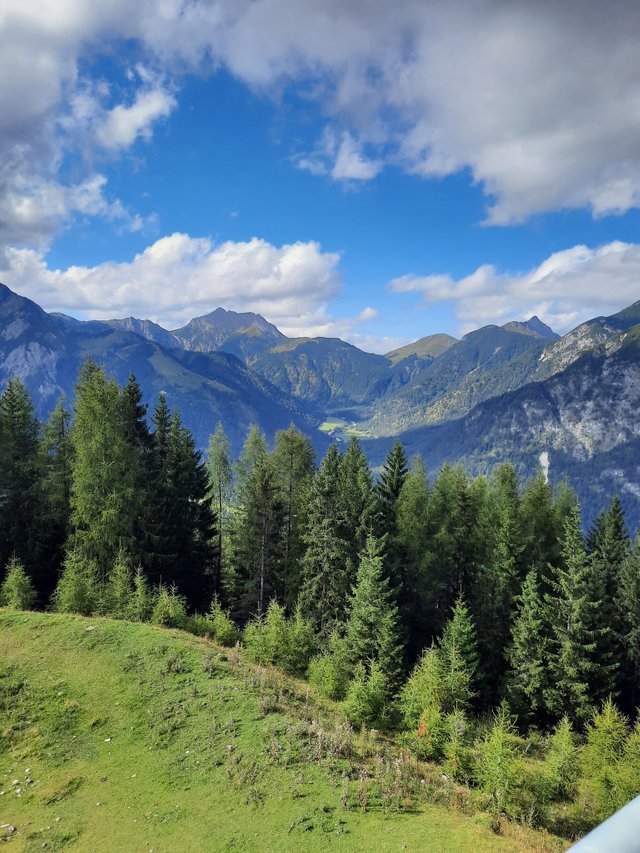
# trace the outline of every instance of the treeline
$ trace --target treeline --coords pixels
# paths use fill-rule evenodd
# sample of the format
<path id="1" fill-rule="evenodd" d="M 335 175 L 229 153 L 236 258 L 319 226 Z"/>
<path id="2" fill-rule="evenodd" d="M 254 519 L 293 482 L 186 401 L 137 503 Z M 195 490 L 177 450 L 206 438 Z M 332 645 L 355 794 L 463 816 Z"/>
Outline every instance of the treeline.
<path id="1" fill-rule="evenodd" d="M 486 786 L 496 812 L 506 811 L 505 791 L 517 784 L 500 776 L 518 751 L 516 731 L 549 731 L 543 753 L 558 764 L 554 799 L 574 797 L 581 777 L 593 781 L 595 770 L 583 771 L 584 755 L 603 775 L 598 820 L 634 793 L 640 771 L 640 730 L 631 731 L 625 719 L 635 717 L 640 667 L 640 540 L 629 539 L 619 501 L 615 498 L 584 537 L 576 497 L 566 484 L 553 492 L 541 473 L 521 487 L 511 465 L 499 465 L 491 478 L 468 479 L 462 469 L 445 466 L 430 483 L 419 458 L 410 464 L 398 442 L 375 477 L 356 438 L 342 451 L 333 444 L 317 467 L 311 440 L 292 427 L 277 434 L 273 449 L 256 427 L 250 431 L 239 459 L 233 460 L 221 425 L 213 433 L 205 461 L 163 394 L 149 419 L 135 376 L 122 388 L 90 360 L 81 372 L 76 388 L 73 419 L 61 401 L 44 427 L 36 421 L 29 396 L 19 380 L 11 381 L 0 400 L 0 565 L 6 567 L 2 593 L 5 603 L 157 622 L 210 634 L 229 646 L 241 639 L 250 657 L 308 679 L 327 697 L 341 701 L 351 722 L 403 731 L 423 757 L 444 761 L 452 776 Z M 483 782 L 492 760 L 499 778 Z"/>

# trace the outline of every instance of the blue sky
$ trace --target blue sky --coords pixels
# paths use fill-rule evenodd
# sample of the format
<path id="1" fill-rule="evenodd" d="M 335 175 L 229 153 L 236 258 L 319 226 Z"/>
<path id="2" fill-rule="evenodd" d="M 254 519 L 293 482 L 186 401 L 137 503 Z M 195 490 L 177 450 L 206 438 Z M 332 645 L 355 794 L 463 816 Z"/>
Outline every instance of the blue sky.
<path id="1" fill-rule="evenodd" d="M 617 310 L 640 297 L 640 151 L 638 14 L 633 4 L 614 4 L 606 15 L 595 2 L 587 16 L 583 4 L 540 4 L 533 19 L 529 4 L 447 3 L 398 2 L 393 17 L 382 3 L 270 0 L 230 4 L 141 2 L 135 11 L 114 0 L 89 7 L 78 0 L 44 11 L 10 0 L 0 23 L 0 265 L 0 280 L 48 308 L 86 317 L 145 315 L 171 328 L 218 306 L 259 311 L 289 334 L 337 335 L 377 352 L 440 330 L 458 335 L 480 325 L 538 314 L 561 332 L 592 316 Z"/>

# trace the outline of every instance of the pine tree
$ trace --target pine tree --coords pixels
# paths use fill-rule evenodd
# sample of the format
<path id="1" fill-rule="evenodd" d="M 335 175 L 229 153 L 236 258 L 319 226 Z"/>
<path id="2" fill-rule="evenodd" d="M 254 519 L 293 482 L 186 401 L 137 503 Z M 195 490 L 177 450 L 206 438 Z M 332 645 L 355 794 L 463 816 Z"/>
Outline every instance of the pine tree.
<path id="1" fill-rule="evenodd" d="M 74 454 L 71 489 L 72 522 L 74 529 L 71 546 L 88 559 L 95 560 L 103 579 L 113 563 L 121 546 L 132 548 L 134 530 L 141 512 L 143 497 L 136 491 L 136 480 L 140 459 L 136 449 L 128 442 L 125 427 L 123 394 L 115 380 L 107 380 L 104 371 L 89 359 L 81 371 L 76 388 L 75 417 L 71 435 Z"/>
<path id="2" fill-rule="evenodd" d="M 389 696 L 398 688 L 402 667 L 402 647 L 400 639 L 397 608 L 384 571 L 381 544 L 370 534 L 361 554 L 356 583 L 352 594 L 346 631 L 346 642 L 352 665 L 361 663 L 368 667 L 372 661 L 377 662 L 386 679 Z"/>
<path id="3" fill-rule="evenodd" d="M 101 611 L 107 615 L 120 619 L 127 619 L 131 613 L 133 593 L 133 579 L 130 562 L 130 556 L 122 547 L 118 553 L 114 564 L 109 573 L 107 582 L 102 596 Z"/>
<path id="4" fill-rule="evenodd" d="M 155 601 L 154 597 L 144 573 L 140 565 L 136 570 L 133 580 L 133 589 L 127 616 L 130 620 L 140 622 L 146 622 L 150 620 Z"/>
<path id="5" fill-rule="evenodd" d="M 234 531 L 234 555 L 236 616 L 244 621 L 253 613 L 264 614 L 270 595 L 277 590 L 282 576 L 282 501 L 275 475 L 273 461 L 268 452 L 264 437 L 254 426 L 247 437 L 238 465 L 238 501 L 236 521 Z"/>
<path id="6" fill-rule="evenodd" d="M 426 560 L 431 534 L 429 511 L 429 487 L 425 470 L 421 459 L 417 457 L 413 462 L 404 482 L 397 503 L 397 538 L 404 562 L 404 576 L 398 599 L 400 618 L 407 637 L 407 657 L 409 662 L 415 661 L 427 638 L 434 634 L 430 615 L 434 608 L 431 579 L 426 567 Z"/>
<path id="7" fill-rule="evenodd" d="M 477 643 L 475 627 L 463 599 L 459 597 L 454 606 L 451 619 L 446 625 L 438 645 L 439 653 L 442 661 L 443 681 L 443 708 L 445 712 L 467 709 L 475 695 L 476 678 L 478 670 Z"/>
<path id="8" fill-rule="evenodd" d="M 96 612 L 99 606 L 101 589 L 98 568 L 94 560 L 87 557 L 78 550 L 73 550 L 68 553 L 64 563 L 63 571 L 56 588 L 53 598 L 54 609 L 61 612 L 77 613 L 81 615 L 88 616 Z"/>
<path id="9" fill-rule="evenodd" d="M 228 506 L 231 494 L 232 476 L 232 467 L 229 452 L 229 441 L 221 422 L 218 422 L 215 433 L 210 437 L 207 453 L 207 465 L 217 529 L 217 547 L 215 557 L 214 579 L 213 584 L 215 594 L 219 596 L 221 592 L 224 560 L 226 556 L 224 552 L 228 521 Z"/>
<path id="10" fill-rule="evenodd" d="M 622 660 L 623 707 L 630 713 L 634 712 L 639 701 L 640 669 L 640 534 L 635 540 L 631 550 L 621 566 L 619 589 L 615 599 L 620 617 L 620 634 L 623 651 Z"/>
<path id="11" fill-rule="evenodd" d="M 283 541 L 282 574 L 277 592 L 289 610 L 293 610 L 298 599 L 302 582 L 301 571 L 301 561 L 305 550 L 304 535 L 305 510 L 314 471 L 315 454 L 311 440 L 292 425 L 286 430 L 277 432 L 272 459 L 275 476 L 281 498 L 283 519 L 282 536 Z"/>
<path id="12" fill-rule="evenodd" d="M 5 578 L 0 588 L 0 606 L 6 606 L 16 610 L 32 610 L 36 602 L 36 592 L 29 576 L 22 565 L 16 557 L 12 557 L 6 568 Z"/>
<path id="13" fill-rule="evenodd" d="M 590 628 L 593 608 L 599 604 L 591 599 L 591 579 L 587 557 L 580 529 L 580 516 L 578 507 L 574 505 L 566 519 L 562 550 L 562 564 L 555 569 L 551 578 L 552 592 L 545 597 L 551 620 L 551 634 L 549 644 L 549 680 L 545 702 L 547 710 L 552 717 L 558 719 L 566 713 L 573 720 L 584 721 L 590 712 L 591 700 L 589 689 L 594 674 L 593 657 L 597 646 Z"/>
<path id="14" fill-rule="evenodd" d="M 556 565 L 560 558 L 562 529 L 558 523 L 558 515 L 554 509 L 553 492 L 542 471 L 540 471 L 527 482 L 522 496 L 521 511 L 525 549 L 523 557 L 523 564 L 531 569 L 535 569 L 544 584 L 548 565 Z M 543 592 L 548 592 L 549 588 L 544 587 Z"/>
<path id="15" fill-rule="evenodd" d="M 302 560 L 303 582 L 301 601 L 304 613 L 309 616 L 316 627 L 326 638 L 336 624 L 344 623 L 350 590 L 347 558 L 350 544 L 344 539 L 345 523 L 344 508 L 340 498 L 340 473 L 341 461 L 339 451 L 335 445 L 331 444 L 313 480 L 310 491 L 305 536 L 306 551 Z"/>
<path id="16" fill-rule="evenodd" d="M 499 817 L 510 809 L 513 799 L 514 789 L 517 778 L 517 759 L 512 740 L 514 729 L 514 723 L 505 706 L 501 706 L 494 716 L 494 725 L 477 746 L 474 776 L 479 789 L 489 796 L 489 810 L 496 821 L 496 829 L 499 825 Z"/>
<path id="17" fill-rule="evenodd" d="M 47 599 L 52 595 L 64 558 L 64 548 L 70 532 L 72 467 L 73 463 L 73 453 L 70 430 L 70 413 L 65 409 L 63 401 L 59 400 L 45 427 L 41 442 L 43 478 L 42 486 L 43 523 L 46 540 L 44 548 L 51 569 L 42 577 L 42 594 Z"/>
<path id="18" fill-rule="evenodd" d="M 536 570 L 532 569 L 527 575 L 517 602 L 518 609 L 512 630 L 512 640 L 508 655 L 510 666 L 507 676 L 507 694 L 510 706 L 517 715 L 519 720 L 523 723 L 539 720 L 545 706 L 545 698 L 548 688 L 548 628 L 544 605 L 540 597 Z"/>
<path id="19" fill-rule="evenodd" d="M 408 473 L 408 461 L 401 443 L 396 440 L 391 450 L 388 452 L 380 474 L 376 489 L 378 500 L 379 525 L 380 535 L 386 536 L 386 568 L 391 586 L 397 596 L 400 595 L 405 584 L 406 559 L 402 549 L 402 542 L 398 535 L 398 503 L 402 489 Z"/>
<path id="20" fill-rule="evenodd" d="M 46 567 L 40 565 L 40 537 L 41 527 L 39 445 L 39 426 L 34 414 L 32 401 L 24 385 L 18 379 L 11 379 L 0 399 L 0 566 L 4 566 L 13 554 L 32 571 L 38 592 L 47 585 L 42 575 Z"/>

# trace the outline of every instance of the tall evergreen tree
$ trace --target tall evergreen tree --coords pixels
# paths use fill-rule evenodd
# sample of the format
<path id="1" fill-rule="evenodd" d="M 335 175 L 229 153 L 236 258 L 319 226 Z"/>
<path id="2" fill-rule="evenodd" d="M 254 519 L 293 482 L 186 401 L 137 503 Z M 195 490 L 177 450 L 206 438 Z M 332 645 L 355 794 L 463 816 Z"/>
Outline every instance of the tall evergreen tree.
<path id="1" fill-rule="evenodd" d="M 0 399 L 0 566 L 5 566 L 13 554 L 23 563 L 31 575 L 39 593 L 43 588 L 40 540 L 41 514 L 40 499 L 39 425 L 35 417 L 32 401 L 24 385 L 18 379 L 11 379 Z"/>
<path id="2" fill-rule="evenodd" d="M 523 557 L 524 566 L 535 569 L 544 584 L 548 565 L 556 565 L 560 558 L 562 528 L 558 522 L 558 516 L 554 509 L 553 491 L 541 470 L 527 482 L 522 497 L 521 512 L 525 549 Z M 550 591 L 545 587 L 544 592 Z"/>
<path id="3" fill-rule="evenodd" d="M 41 442 L 43 476 L 42 489 L 42 499 L 44 527 L 43 534 L 46 539 L 45 550 L 50 569 L 42 578 L 41 595 L 45 600 L 49 599 L 55 587 L 64 559 L 64 547 L 70 532 L 72 467 L 73 463 L 73 451 L 71 441 L 70 415 L 61 399 L 51 414 L 45 427 Z"/>
<path id="4" fill-rule="evenodd" d="M 522 724 L 542 720 L 545 706 L 545 698 L 548 691 L 548 669 L 549 649 L 548 622 L 545 611 L 545 606 L 540 597 L 537 571 L 533 568 L 527 575 L 520 594 L 517 599 L 517 613 L 512 630 L 512 640 L 508 655 L 510 666 L 507 676 L 506 692 L 510 706 Z"/>
<path id="5" fill-rule="evenodd" d="M 273 454 L 273 462 L 274 472 L 281 498 L 283 517 L 283 561 L 281 581 L 277 593 L 291 612 L 295 607 L 302 583 L 301 570 L 301 561 L 305 550 L 304 535 L 305 510 L 314 470 L 315 454 L 311 440 L 292 425 L 286 430 L 277 432 Z"/>
<path id="6" fill-rule="evenodd" d="M 630 713 L 635 712 L 640 699 L 640 535 L 638 535 L 621 567 L 619 588 L 615 601 L 620 617 L 621 642 L 623 650 L 621 670 L 623 689 L 623 708 Z"/>
<path id="7" fill-rule="evenodd" d="M 272 592 L 277 589 L 282 577 L 282 528 L 283 506 L 273 464 L 263 435 L 254 426 L 247 437 L 238 465 L 237 512 L 234 532 L 235 610 L 237 617 L 247 619 L 252 613 L 263 614 Z"/>
<path id="8" fill-rule="evenodd" d="M 79 554 L 95 560 L 103 578 L 114 562 L 120 546 L 132 549 L 134 530 L 141 514 L 143 498 L 136 489 L 137 472 L 140 461 L 139 452 L 127 441 L 124 396 L 114 379 L 107 380 L 104 371 L 89 359 L 81 371 L 76 388 L 75 415 L 71 436 L 74 453 L 71 489 L 72 522 L 74 529 L 72 544 Z"/>
<path id="9" fill-rule="evenodd" d="M 468 609 L 461 596 L 454 605 L 451 618 L 446 625 L 438 645 L 439 652 L 442 662 L 443 684 L 443 693 L 448 699 L 444 707 L 445 711 L 466 710 L 476 693 L 476 679 L 478 671 L 477 640 L 476 631 Z"/>
<path id="10" fill-rule="evenodd" d="M 361 554 L 356 583 L 352 594 L 346 631 L 346 641 L 352 667 L 361 664 L 369 668 L 372 663 L 377 663 L 386 679 L 390 696 L 399 688 L 403 653 L 400 637 L 398 611 L 383 566 L 382 545 L 374 536 L 369 535 Z"/>
<path id="11" fill-rule="evenodd" d="M 218 422 L 215 432 L 210 438 L 207 453 L 207 466 L 211 490 L 213 505 L 217 526 L 217 546 L 215 556 L 214 581 L 213 585 L 215 594 L 219 596 L 221 592 L 224 560 L 226 556 L 225 551 L 225 543 L 228 533 L 229 502 L 231 495 L 232 479 L 232 465 L 229 453 L 229 441 L 221 422 Z"/>
<path id="12" fill-rule="evenodd" d="M 336 445 L 331 444 L 313 480 L 310 491 L 305 537 L 306 551 L 302 560 L 303 580 L 301 595 L 303 610 L 323 635 L 328 635 L 336 623 L 344 623 L 349 593 L 348 553 L 350 544 L 344 538 L 345 524 L 344 507 L 340 497 L 340 479 L 341 457 Z"/>
<path id="13" fill-rule="evenodd" d="M 581 533 L 579 508 L 575 504 L 566 518 L 562 549 L 562 563 L 555 570 L 551 579 L 552 591 L 547 597 L 547 606 L 551 621 L 550 652 L 550 676 L 546 700 L 547 709 L 552 718 L 559 719 L 566 713 L 572 720 L 585 721 L 595 699 L 590 688 L 604 679 L 610 664 L 595 663 L 594 656 L 602 636 L 593 627 L 598 621 L 596 612 L 602 605 L 599 591 L 594 589 L 593 578 Z"/>

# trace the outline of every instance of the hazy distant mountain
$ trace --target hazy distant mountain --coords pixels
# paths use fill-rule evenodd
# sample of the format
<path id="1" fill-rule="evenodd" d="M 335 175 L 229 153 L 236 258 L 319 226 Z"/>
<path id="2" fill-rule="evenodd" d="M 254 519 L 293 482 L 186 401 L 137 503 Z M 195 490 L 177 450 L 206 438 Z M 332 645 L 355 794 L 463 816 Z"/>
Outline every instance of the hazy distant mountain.
<path id="1" fill-rule="evenodd" d="M 91 356 L 122 384 L 132 371 L 136 374 L 147 402 L 154 406 L 160 391 L 166 391 L 170 406 L 180 410 L 185 424 L 192 430 L 199 445 L 204 448 L 219 419 L 224 424 L 235 451 L 239 450 L 250 426 L 255 423 L 270 437 L 293 422 L 312 436 L 318 448 L 326 445 L 326 440 L 315 428 L 317 422 L 302 412 L 294 401 L 244 365 L 233 355 L 225 353 L 199 353 L 165 347 L 116 323 L 94 321 L 84 322 L 62 315 L 49 315 L 30 300 L 19 296 L 0 284 L 0 390 L 13 375 L 21 378 L 32 395 L 38 416 L 46 418 L 61 394 L 71 401 L 78 372 L 87 356 Z"/>
<path id="2" fill-rule="evenodd" d="M 258 355 L 286 338 L 276 327 L 259 314 L 228 311 L 222 308 L 218 308 L 209 314 L 192 319 L 186 326 L 173 331 L 173 335 L 185 349 L 201 352 L 209 352 L 220 350 L 233 353 L 245 361 L 249 362 Z"/>
<path id="3" fill-rule="evenodd" d="M 457 341 L 445 335 L 430 336 L 383 356 L 367 353 L 337 338 L 287 338 L 260 315 L 229 312 L 219 309 L 173 333 L 145 320 L 82 321 L 59 314 L 50 314 L 0 284 L 0 391 L 11 376 L 20 376 L 32 394 L 38 415 L 45 418 L 61 393 L 71 398 L 78 369 L 89 354 L 122 383 L 133 370 L 152 406 L 161 390 L 166 391 L 171 405 L 179 409 L 202 448 L 221 419 L 237 453 L 251 423 L 255 423 L 269 435 L 293 422 L 309 433 L 320 450 L 328 441 L 316 428 L 321 420 L 338 416 L 358 426 L 370 459 L 377 464 L 397 436 L 405 443 L 408 453 L 420 452 L 432 470 L 446 461 L 461 462 L 472 472 L 488 471 L 500 461 L 511 460 L 522 474 L 531 474 L 544 462 L 554 483 L 567 475 L 578 490 L 588 517 L 618 491 L 635 526 L 640 518 L 640 301 L 613 316 L 593 318 L 560 338 L 537 319 L 481 328 Z"/>
<path id="4" fill-rule="evenodd" d="M 532 381 L 517 389 L 482 402 L 463 417 L 430 426 L 420 426 L 402 433 L 402 439 L 409 454 L 419 452 L 431 470 L 436 470 L 446 461 L 463 463 L 473 473 L 486 473 L 497 463 L 507 460 L 513 462 L 523 476 L 533 474 L 543 462 L 547 464 L 551 481 L 556 483 L 566 477 L 578 492 L 587 521 L 617 493 L 624 503 L 632 528 L 640 524 L 640 330 L 639 324 L 609 336 L 605 346 L 598 344 L 584 349 L 583 334 L 578 337 L 581 353 L 563 369 L 540 381 Z M 390 438 L 365 441 L 365 448 L 374 462 L 380 462 L 390 443 Z M 605 318 L 608 329 L 630 323 L 636 316 L 631 313 L 622 318 Z M 601 317 L 594 328 L 601 328 Z"/>
<path id="5" fill-rule="evenodd" d="M 182 345 L 173 334 L 150 320 L 142 320 L 132 317 L 124 319 L 114 319 L 106 321 L 112 327 L 121 329 L 135 333 L 146 339 L 154 342 L 167 349 L 182 349 Z"/>
<path id="6" fill-rule="evenodd" d="M 525 321 L 512 321 L 502 326 L 504 330 L 518 332 L 524 334 L 528 334 L 548 340 L 556 340 L 561 337 L 547 325 L 540 320 L 536 315 Z"/>
<path id="7" fill-rule="evenodd" d="M 436 334 L 421 338 L 415 342 L 411 343 L 387 353 L 386 357 L 395 365 L 413 355 L 420 359 L 425 359 L 432 360 L 441 355 L 457 342 L 457 339 L 447 334 Z"/>

